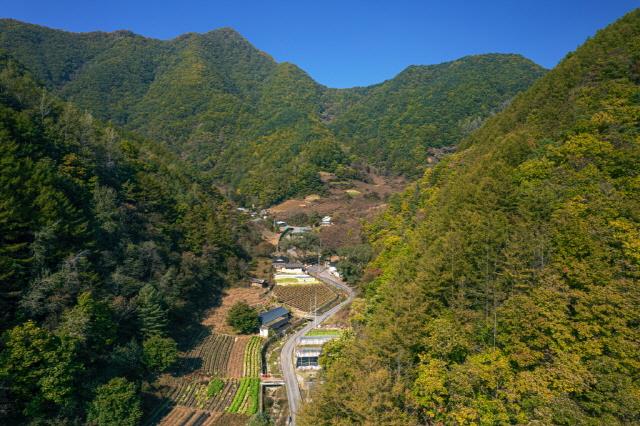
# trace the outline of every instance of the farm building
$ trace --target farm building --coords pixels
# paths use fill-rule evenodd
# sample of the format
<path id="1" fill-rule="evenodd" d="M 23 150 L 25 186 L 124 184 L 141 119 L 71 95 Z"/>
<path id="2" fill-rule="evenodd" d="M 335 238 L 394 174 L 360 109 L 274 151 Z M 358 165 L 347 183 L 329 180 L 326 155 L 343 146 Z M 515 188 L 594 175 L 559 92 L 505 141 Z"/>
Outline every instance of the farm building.
<path id="1" fill-rule="evenodd" d="M 267 281 L 263 279 L 255 278 L 251 277 L 249 281 L 251 286 L 253 287 L 257 287 L 262 288 L 269 286 L 268 285 Z"/>
<path id="2" fill-rule="evenodd" d="M 302 234 L 310 232 L 313 228 L 306 226 L 289 226 L 288 228 L 290 233 L 294 235 Z"/>
<path id="3" fill-rule="evenodd" d="M 288 323 L 291 316 L 290 312 L 286 309 L 282 307 L 279 307 L 259 314 L 259 318 L 261 323 L 260 330 L 260 337 L 268 337 L 269 333 L 269 330 L 277 330 L 279 329 Z"/>
<path id="4" fill-rule="evenodd" d="M 277 256 L 279 257 L 275 257 L 272 261 L 272 267 L 277 270 L 278 269 L 284 267 L 285 264 L 288 263 L 288 258 L 283 256 Z"/>
<path id="5" fill-rule="evenodd" d="M 285 274 L 302 274 L 305 272 L 304 265 L 303 265 L 299 263 L 287 263 L 277 267 L 276 266 L 276 270 L 280 273 Z"/>
<path id="6" fill-rule="evenodd" d="M 311 369 L 315 370 L 320 369 L 319 362 L 319 357 L 322 352 L 322 348 L 319 346 L 306 346 L 302 347 L 298 347 L 295 352 L 296 364 L 296 368 L 301 369 Z"/>
<path id="7" fill-rule="evenodd" d="M 324 216 L 321 220 L 320 226 L 328 226 L 332 225 L 332 217 L 330 216 Z"/>
<path id="8" fill-rule="evenodd" d="M 311 232 L 312 228 L 307 226 L 288 226 L 284 228 L 283 232 L 280 237 L 281 239 L 287 237 L 285 238 L 289 238 L 292 236 L 298 236 Z"/>

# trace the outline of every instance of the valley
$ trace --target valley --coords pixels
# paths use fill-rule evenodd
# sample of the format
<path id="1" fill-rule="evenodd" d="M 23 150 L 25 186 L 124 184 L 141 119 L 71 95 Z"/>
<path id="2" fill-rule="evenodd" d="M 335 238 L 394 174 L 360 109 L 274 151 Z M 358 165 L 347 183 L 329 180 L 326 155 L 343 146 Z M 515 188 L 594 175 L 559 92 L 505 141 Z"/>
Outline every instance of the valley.
<path id="1" fill-rule="evenodd" d="M 127 31 L 70 32 L 10 19 L 0 19 L 0 424 L 121 426 L 512 425 L 640 425 L 640 9 L 635 9 L 593 35 L 550 70 L 517 53 L 472 54 L 432 65 L 408 65 L 389 80 L 363 87 L 333 88 L 320 84 L 296 64 L 276 60 L 230 27 L 157 39 Z"/>

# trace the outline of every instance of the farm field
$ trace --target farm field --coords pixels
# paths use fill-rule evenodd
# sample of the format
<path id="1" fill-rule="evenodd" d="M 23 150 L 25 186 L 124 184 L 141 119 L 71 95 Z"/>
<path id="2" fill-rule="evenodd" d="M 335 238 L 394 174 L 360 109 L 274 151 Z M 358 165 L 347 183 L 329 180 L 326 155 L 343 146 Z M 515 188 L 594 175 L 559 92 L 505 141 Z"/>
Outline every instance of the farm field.
<path id="1" fill-rule="evenodd" d="M 246 356 L 245 349 L 246 351 L 248 342 L 252 341 L 256 337 L 242 336 L 236 336 L 229 358 L 226 370 L 226 376 L 232 378 L 239 378 L 243 376 L 244 372 L 244 360 Z"/>
<path id="2" fill-rule="evenodd" d="M 259 399 L 259 393 L 260 379 L 257 377 L 246 377 L 241 379 L 239 387 L 231 404 L 227 410 L 230 413 L 238 413 L 252 415 L 256 413 L 258 409 Z"/>
<path id="3" fill-rule="evenodd" d="M 329 329 L 317 328 L 309 331 L 306 335 L 307 336 L 317 336 L 338 335 L 342 334 L 343 330 L 339 329 Z"/>
<path id="4" fill-rule="evenodd" d="M 261 372 L 261 360 L 262 338 L 256 336 L 252 336 L 246 347 L 244 354 L 244 377 L 258 377 Z"/>
<path id="5" fill-rule="evenodd" d="M 191 350 L 182 354 L 175 373 L 181 375 L 177 377 L 167 374 L 163 375 L 157 383 L 165 402 L 156 407 L 147 424 L 176 425 L 245 425 L 249 416 L 257 412 L 259 402 L 258 397 L 260 383 L 262 338 L 255 336 L 237 336 L 203 333 L 199 338 L 200 342 Z"/>
<path id="6" fill-rule="evenodd" d="M 167 396 L 179 406 L 201 409 L 209 411 L 218 411 L 222 412 L 231 402 L 238 388 L 238 379 L 223 379 L 224 385 L 222 389 L 215 395 L 211 397 L 207 397 L 207 388 L 209 380 L 196 378 L 191 380 L 182 380 L 173 388 L 173 392 Z"/>
<path id="7" fill-rule="evenodd" d="M 161 426 L 228 426 L 226 425 L 236 426 L 245 425 L 247 421 L 247 416 L 220 412 L 211 412 L 183 407 L 178 406 L 174 408 L 160 423 Z"/>
<path id="8" fill-rule="evenodd" d="M 338 296 L 330 287 L 325 284 L 312 284 L 308 285 L 294 285 L 284 286 L 276 285 L 272 291 L 277 300 L 282 303 L 305 312 L 312 312 L 316 306 L 319 309 L 328 304 L 336 300 Z"/>
<path id="9" fill-rule="evenodd" d="M 229 361 L 234 344 L 235 336 L 216 334 L 211 334 L 203 337 L 200 343 L 188 352 L 180 359 L 179 371 L 190 371 L 199 370 L 199 373 L 210 376 L 226 376 Z"/>
<path id="10" fill-rule="evenodd" d="M 294 274 L 277 274 L 273 277 L 276 284 L 283 285 L 294 285 L 298 284 L 300 285 L 307 284 L 305 285 L 314 284 L 320 284 L 320 281 L 308 275 L 304 274 L 292 275 Z"/>

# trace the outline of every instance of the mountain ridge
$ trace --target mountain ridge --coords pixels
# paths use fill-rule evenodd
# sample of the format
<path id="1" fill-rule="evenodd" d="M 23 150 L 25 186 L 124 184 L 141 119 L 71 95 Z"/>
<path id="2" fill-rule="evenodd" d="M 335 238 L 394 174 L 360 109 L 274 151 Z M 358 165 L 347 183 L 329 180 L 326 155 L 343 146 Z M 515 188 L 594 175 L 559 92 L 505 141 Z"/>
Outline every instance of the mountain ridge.
<path id="1" fill-rule="evenodd" d="M 214 176 L 229 189 L 228 195 L 241 203 L 269 205 L 291 196 L 322 192 L 325 188 L 318 176 L 319 171 L 338 173 L 343 177 L 365 178 L 367 163 L 384 173 L 400 174 L 413 178 L 420 176 L 426 166 L 428 147 L 456 144 L 460 137 L 490 115 L 544 73 L 543 69 L 522 56 L 497 54 L 468 56 L 445 64 L 409 67 L 392 79 L 365 88 L 331 89 L 317 82 L 304 70 L 291 62 L 277 62 L 233 29 L 225 28 L 202 33 L 188 33 L 169 40 L 160 40 L 124 33 L 68 33 L 14 21 L 0 20 L 0 47 L 26 66 L 38 79 L 64 99 L 92 112 L 96 117 L 165 144 L 177 154 Z M 315 161 L 311 154 L 325 158 L 333 161 Z"/>

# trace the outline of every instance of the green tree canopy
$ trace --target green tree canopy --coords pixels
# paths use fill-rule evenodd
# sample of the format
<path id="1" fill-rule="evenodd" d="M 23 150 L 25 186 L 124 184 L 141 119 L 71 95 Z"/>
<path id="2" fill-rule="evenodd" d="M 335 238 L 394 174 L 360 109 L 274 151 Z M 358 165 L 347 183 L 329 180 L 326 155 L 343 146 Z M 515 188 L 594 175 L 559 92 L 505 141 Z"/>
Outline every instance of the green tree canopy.
<path id="1" fill-rule="evenodd" d="M 240 301 L 232 306 L 227 315 L 227 324 L 234 328 L 238 332 L 244 334 L 248 334 L 256 332 L 260 325 L 258 314 L 255 308 L 251 307 L 245 301 Z"/>
<path id="2" fill-rule="evenodd" d="M 0 354 L 0 380 L 8 384 L 9 391 L 25 415 L 34 417 L 45 415 L 53 404 L 54 408 L 53 415 L 58 410 L 73 408 L 76 384 L 75 377 L 81 370 L 81 366 L 77 363 L 73 344 L 67 341 L 63 341 L 46 330 L 37 326 L 34 322 L 29 321 L 6 332 L 3 336 L 4 349 Z"/>
<path id="3" fill-rule="evenodd" d="M 176 342 L 172 338 L 158 336 L 152 336 L 143 342 L 143 360 L 148 369 L 156 373 L 164 372 L 175 363 L 178 358 L 178 351 Z"/>
<path id="4" fill-rule="evenodd" d="M 88 424 L 99 426 L 134 426 L 138 425 L 143 415 L 140 398 L 137 393 L 135 384 L 129 382 L 124 378 L 114 378 L 107 383 L 98 387 L 94 398 L 89 408 L 87 420 Z"/>

